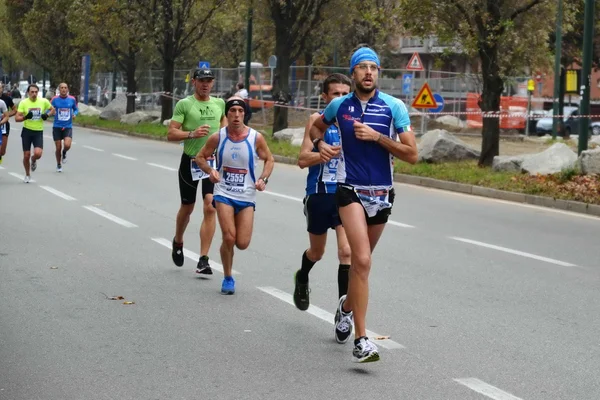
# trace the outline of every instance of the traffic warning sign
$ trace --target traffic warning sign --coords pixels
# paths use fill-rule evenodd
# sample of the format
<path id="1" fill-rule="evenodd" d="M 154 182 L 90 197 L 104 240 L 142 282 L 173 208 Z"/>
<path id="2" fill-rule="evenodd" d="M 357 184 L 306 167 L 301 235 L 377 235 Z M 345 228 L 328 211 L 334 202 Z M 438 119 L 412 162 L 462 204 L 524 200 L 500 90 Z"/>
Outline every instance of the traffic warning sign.
<path id="1" fill-rule="evenodd" d="M 424 69 L 419 54 L 415 52 L 408 63 L 406 67 L 407 70 L 416 71 L 423 71 Z"/>
<path id="2" fill-rule="evenodd" d="M 437 103 L 429 86 L 426 81 L 415 98 L 412 104 L 412 108 L 424 108 L 433 109 L 438 108 Z"/>

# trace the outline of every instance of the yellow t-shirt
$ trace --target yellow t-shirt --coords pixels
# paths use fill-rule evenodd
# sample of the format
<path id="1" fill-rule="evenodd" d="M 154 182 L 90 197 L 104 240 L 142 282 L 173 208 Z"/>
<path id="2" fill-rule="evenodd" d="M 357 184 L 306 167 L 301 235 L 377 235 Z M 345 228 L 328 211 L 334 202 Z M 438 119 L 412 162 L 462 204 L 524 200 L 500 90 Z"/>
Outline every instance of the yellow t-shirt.
<path id="1" fill-rule="evenodd" d="M 24 127 L 31 130 L 36 131 L 43 131 L 43 121 L 41 117 L 43 113 L 51 109 L 51 104 L 47 99 L 38 97 L 34 103 L 28 98 L 21 101 L 18 106 L 18 112 L 22 113 L 24 117 L 31 111 L 33 114 L 33 118 L 24 121 Z"/>

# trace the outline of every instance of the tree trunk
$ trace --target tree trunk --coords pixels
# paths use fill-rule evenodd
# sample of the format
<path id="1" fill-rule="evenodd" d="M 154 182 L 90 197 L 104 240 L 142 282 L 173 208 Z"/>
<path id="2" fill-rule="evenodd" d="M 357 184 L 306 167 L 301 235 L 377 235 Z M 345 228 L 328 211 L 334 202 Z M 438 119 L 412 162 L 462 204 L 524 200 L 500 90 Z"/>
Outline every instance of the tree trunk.
<path id="1" fill-rule="evenodd" d="M 163 78 L 163 93 L 161 99 L 161 121 L 172 118 L 173 104 L 173 82 L 174 66 L 175 64 L 172 58 L 165 57 L 163 61 L 163 67 L 164 71 Z"/>
<path id="2" fill-rule="evenodd" d="M 136 69 L 136 62 L 135 53 L 131 53 L 127 62 L 127 68 L 126 72 L 127 84 L 126 95 L 127 101 L 126 112 L 127 114 L 135 112 L 135 104 L 137 88 L 136 75 L 135 77 Z"/>
<path id="3" fill-rule="evenodd" d="M 287 44 L 290 43 L 289 32 L 286 26 L 281 25 L 277 25 L 276 32 L 276 45 L 275 54 L 277 57 L 277 66 L 275 70 L 275 74 L 273 88 L 273 98 L 275 102 L 284 103 L 287 107 L 291 99 L 289 91 L 289 78 L 291 62 L 289 48 Z M 275 105 L 274 114 L 273 133 L 277 132 L 288 127 L 288 108 Z"/>
<path id="4" fill-rule="evenodd" d="M 483 112 L 498 112 L 500 109 L 500 101 L 503 89 L 503 81 L 500 75 L 497 61 L 498 49 L 494 44 L 489 46 L 484 46 L 480 51 L 480 57 L 482 64 L 482 73 L 483 83 L 482 100 L 479 106 Z M 500 131 L 499 116 L 492 117 L 484 115 L 482 129 L 482 144 L 480 157 L 478 162 L 479 166 L 491 166 L 495 156 L 499 155 L 499 147 Z"/>

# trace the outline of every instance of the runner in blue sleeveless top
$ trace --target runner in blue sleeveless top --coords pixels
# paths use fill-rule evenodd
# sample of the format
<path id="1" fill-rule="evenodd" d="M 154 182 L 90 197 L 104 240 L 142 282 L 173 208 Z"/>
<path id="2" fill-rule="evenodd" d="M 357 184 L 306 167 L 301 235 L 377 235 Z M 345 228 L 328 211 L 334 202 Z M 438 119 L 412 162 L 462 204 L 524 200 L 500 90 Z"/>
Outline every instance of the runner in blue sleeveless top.
<path id="1" fill-rule="evenodd" d="M 310 118 L 306 127 L 303 141 L 298 160 L 300 168 L 309 168 L 306 187 L 306 196 L 304 200 L 304 212 L 307 222 L 307 230 L 309 234 L 309 247 L 302 255 L 301 267 L 296 273 L 294 278 L 295 284 L 293 299 L 297 308 L 303 311 L 309 308 L 309 273 L 314 264 L 322 258 L 325 250 L 328 230 L 335 229 L 337 238 L 339 266 L 338 271 L 338 299 L 347 293 L 348 281 L 348 273 L 350 266 L 350 249 L 347 238 L 338 213 L 335 197 L 337 185 L 337 168 L 340 158 L 334 157 L 326 163 L 321 162 L 320 155 L 310 139 L 309 130 L 315 120 L 320 118 L 321 113 L 314 113 Z M 350 92 L 352 83 L 347 76 L 336 73 L 329 76 L 324 80 L 322 97 L 326 105 L 334 99 L 346 95 Z M 330 125 L 324 135 L 324 141 L 330 145 L 335 146 L 340 146 L 340 138 L 338 129 L 336 125 Z"/>
<path id="2" fill-rule="evenodd" d="M 334 157 L 340 158 L 337 174 L 338 184 L 336 196 L 340 216 L 348 237 L 351 250 L 351 263 L 348 295 L 340 298 L 335 318 L 335 335 L 338 342 L 347 342 L 355 325 L 355 334 L 353 357 L 355 362 L 379 361 L 380 357 L 377 347 L 366 335 L 366 316 L 369 290 L 368 278 L 371 267 L 371 256 L 389 217 L 394 199 L 393 180 L 393 158 L 416 164 L 418 155 L 416 142 L 406 107 L 402 101 L 377 90 L 380 61 L 374 50 L 364 46 L 353 53 L 350 64 L 350 72 L 355 85 L 355 91 L 346 96 L 335 99 L 325 109 L 321 119 L 315 121 L 310 132 L 314 144 L 319 149 L 322 161 L 327 162 Z M 327 144 L 323 139 L 326 128 L 335 122 L 339 125 L 341 140 L 341 148 Z"/>
<path id="3" fill-rule="evenodd" d="M 243 123 L 248 106 L 242 98 L 233 96 L 225 104 L 225 114 L 228 125 L 209 137 L 195 159 L 197 164 L 209 177 L 210 181 L 215 184 L 213 200 L 222 234 L 222 242 L 220 253 L 224 272 L 221 293 L 230 295 L 235 293 L 235 283 L 232 273 L 234 246 L 241 250 L 247 249 L 252 235 L 256 193 L 265 189 L 274 166 L 274 159 L 263 136 Z M 259 158 L 265 161 L 261 175 L 256 177 L 255 167 Z M 206 161 L 216 152 L 215 169 Z"/>
<path id="4" fill-rule="evenodd" d="M 67 152 L 70 150 L 72 141 L 72 124 L 73 120 L 79 113 L 75 97 L 69 95 L 69 89 L 66 83 L 59 84 L 59 96 L 54 96 L 51 101 L 52 105 L 56 110 L 53 126 L 53 139 L 55 143 L 55 155 L 57 163 L 57 172 L 62 172 L 62 164 L 67 163 Z M 64 139 L 64 148 L 62 148 L 62 142 Z"/>

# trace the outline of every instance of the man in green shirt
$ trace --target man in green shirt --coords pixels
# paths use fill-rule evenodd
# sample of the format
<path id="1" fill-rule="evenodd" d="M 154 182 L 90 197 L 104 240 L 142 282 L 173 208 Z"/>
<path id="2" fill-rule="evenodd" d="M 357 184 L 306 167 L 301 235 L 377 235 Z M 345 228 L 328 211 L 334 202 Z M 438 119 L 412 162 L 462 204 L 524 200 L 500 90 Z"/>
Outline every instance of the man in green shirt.
<path id="1" fill-rule="evenodd" d="M 199 168 L 194 159 L 211 135 L 228 124 L 225 115 L 225 104 L 223 99 L 210 96 L 214 81 L 214 73 L 209 69 L 197 69 L 193 75 L 192 84 L 195 93 L 177 102 L 169 127 L 167 137 L 169 141 L 184 141 L 184 148 L 178 173 L 181 204 L 176 220 L 176 230 L 172 250 L 172 258 L 175 265 L 182 266 L 184 262 L 183 247 L 183 236 L 196 202 L 197 188 L 201 180 L 204 215 L 200 231 L 200 244 L 201 256 L 198 262 L 196 272 L 200 274 L 211 275 L 212 271 L 209 264 L 208 254 L 216 228 L 216 210 L 212 204 L 214 184 L 209 180 L 207 175 Z"/>
<path id="2" fill-rule="evenodd" d="M 24 182 L 29 184 L 30 178 L 30 170 L 35 171 L 37 167 L 37 160 L 42 157 L 43 147 L 43 122 L 47 119 L 49 115 L 54 115 L 54 109 L 48 100 L 42 97 L 38 97 L 39 87 L 34 84 L 30 84 L 27 90 L 28 97 L 19 103 L 17 113 L 15 117 L 15 122 L 24 122 L 21 136 L 24 155 L 23 158 L 23 163 L 25 170 L 25 175 Z M 34 148 L 34 153 L 31 157 L 31 148 L 32 144 Z"/>

